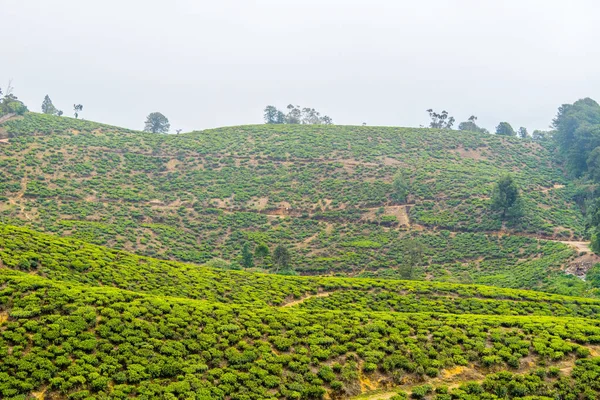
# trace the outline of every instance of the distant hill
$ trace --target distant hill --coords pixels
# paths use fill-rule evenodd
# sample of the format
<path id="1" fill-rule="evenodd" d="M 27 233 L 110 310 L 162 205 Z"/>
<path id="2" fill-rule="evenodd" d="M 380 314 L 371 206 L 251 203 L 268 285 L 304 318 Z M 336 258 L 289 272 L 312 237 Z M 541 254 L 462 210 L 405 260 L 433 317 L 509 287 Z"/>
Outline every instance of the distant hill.
<path id="1" fill-rule="evenodd" d="M 403 263 L 405 238 L 422 243 L 425 258 L 415 270 L 416 278 L 470 282 L 581 293 L 579 279 L 560 276 L 577 254 L 564 245 L 537 239 L 582 240 L 584 221 L 579 208 L 572 199 L 576 191 L 553 161 L 552 148 L 532 141 L 468 132 L 410 128 L 290 125 L 239 126 L 177 135 L 148 134 L 70 118 L 30 113 L 0 125 L 0 130 L 10 137 L 0 147 L 0 162 L 5 173 L 0 182 L 0 218 L 6 222 L 162 258 L 203 263 L 217 257 L 238 263 L 243 242 L 272 248 L 281 242 L 291 248 L 295 273 L 398 277 L 397 267 Z M 512 173 L 521 188 L 525 212 L 519 221 L 503 221 L 489 207 L 489 198 L 494 182 L 505 173 Z M 394 201 L 392 181 L 401 174 L 410 188 L 406 201 Z M 269 257 L 255 260 L 257 269 L 269 270 Z"/>

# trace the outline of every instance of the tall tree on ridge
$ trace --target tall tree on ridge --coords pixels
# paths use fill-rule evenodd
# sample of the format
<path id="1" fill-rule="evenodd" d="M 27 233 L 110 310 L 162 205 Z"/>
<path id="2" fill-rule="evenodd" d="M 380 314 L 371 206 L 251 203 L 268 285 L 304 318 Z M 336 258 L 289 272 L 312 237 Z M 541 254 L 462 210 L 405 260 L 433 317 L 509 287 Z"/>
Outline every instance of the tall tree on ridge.
<path id="1" fill-rule="evenodd" d="M 161 133 L 165 134 L 169 132 L 170 126 L 169 120 L 160 112 L 153 112 L 148 115 L 145 124 L 144 131 L 154 133 Z"/>
<path id="2" fill-rule="evenodd" d="M 509 136 L 516 136 L 516 134 L 514 130 L 511 125 L 507 122 L 500 122 L 496 128 L 496 132 L 495 130 L 496 135 Z"/>
<path id="3" fill-rule="evenodd" d="M 50 95 L 45 95 L 41 108 L 43 113 L 46 114 L 55 115 L 59 112 L 58 111 L 53 104 L 49 96 Z"/>
<path id="4" fill-rule="evenodd" d="M 83 109 L 83 105 L 81 104 L 74 104 L 74 115 L 76 119 L 78 118 L 79 114 L 82 110 Z"/>

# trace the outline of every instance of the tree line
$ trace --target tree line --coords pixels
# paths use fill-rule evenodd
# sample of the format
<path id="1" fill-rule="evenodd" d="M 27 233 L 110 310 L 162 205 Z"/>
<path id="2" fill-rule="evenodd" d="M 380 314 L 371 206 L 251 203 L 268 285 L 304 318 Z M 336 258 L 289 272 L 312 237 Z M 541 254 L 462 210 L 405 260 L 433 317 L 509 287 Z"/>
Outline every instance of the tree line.
<path id="1" fill-rule="evenodd" d="M 547 132 L 536 130 L 530 135 L 528 131 L 525 127 L 519 127 L 516 131 L 510 123 L 503 121 L 498 124 L 495 129 L 495 135 L 518 137 L 523 139 L 528 138 L 535 140 L 542 140 L 547 136 Z M 449 115 L 448 111 L 444 110 L 438 113 L 432 109 L 425 110 L 428 113 L 431 120 L 428 126 L 430 128 L 452 130 L 456 120 L 454 117 Z M 476 122 L 478 118 L 474 115 L 470 115 L 469 119 L 458 124 L 458 130 L 490 134 L 490 132 L 485 128 L 478 126 Z"/>
<path id="2" fill-rule="evenodd" d="M 577 201 L 587 218 L 586 227 L 591 238 L 591 247 L 594 252 L 600 253 L 600 117 L 600 105 L 591 98 L 583 98 L 571 104 L 564 104 L 559 107 L 557 114 L 551 124 L 554 129 L 552 137 L 557 147 L 567 173 L 575 180 L 577 190 L 573 197 Z"/>
<path id="3" fill-rule="evenodd" d="M 63 116 L 64 112 L 55 107 L 49 95 L 45 95 L 44 99 L 41 106 L 42 113 L 50 115 Z M 74 103 L 73 106 L 73 114 L 76 119 L 78 119 L 83 109 L 83 104 Z"/>
<path id="4" fill-rule="evenodd" d="M 266 124 L 318 124 L 333 125 L 333 120 L 328 115 L 321 115 L 321 113 L 313 108 L 297 106 L 290 104 L 286 108 L 288 112 L 284 112 L 271 105 L 266 106 L 264 110 L 264 119 Z"/>

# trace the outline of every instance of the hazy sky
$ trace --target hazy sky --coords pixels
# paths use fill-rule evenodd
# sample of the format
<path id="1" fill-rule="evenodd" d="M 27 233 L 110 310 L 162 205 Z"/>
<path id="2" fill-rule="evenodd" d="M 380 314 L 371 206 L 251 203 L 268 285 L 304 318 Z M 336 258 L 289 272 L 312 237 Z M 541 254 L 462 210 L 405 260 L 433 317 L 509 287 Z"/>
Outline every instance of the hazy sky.
<path id="1" fill-rule="evenodd" d="M 3 33 L 0 46 L 0 87 L 12 77 L 15 93 L 34 111 L 39 111 L 44 95 L 49 94 L 57 107 L 72 115 L 72 103 L 83 103 L 83 118 L 141 130 L 146 114 L 160 110 L 170 119 L 172 129 L 186 130 L 262 122 L 262 110 L 268 103 L 283 108 L 289 103 L 311 106 L 332 117 L 337 124 L 416 126 L 429 122 L 425 108 L 446 109 L 460 121 L 477 114 L 480 124 L 491 130 L 500 120 L 508 120 L 515 128 L 522 125 L 532 129 L 546 129 L 560 104 L 586 97 L 600 99 L 600 2 L 593 0 L 513 0 L 493 1 L 471 0 L 261 0 L 167 0 L 78 0 L 0 0 L 0 18 Z"/>

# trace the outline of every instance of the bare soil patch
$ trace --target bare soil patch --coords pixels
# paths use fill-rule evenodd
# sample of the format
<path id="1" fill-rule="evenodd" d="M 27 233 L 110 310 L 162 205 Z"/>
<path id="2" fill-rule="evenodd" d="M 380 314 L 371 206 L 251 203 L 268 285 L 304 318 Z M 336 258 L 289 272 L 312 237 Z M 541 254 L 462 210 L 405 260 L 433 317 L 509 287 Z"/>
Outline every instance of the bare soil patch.
<path id="1" fill-rule="evenodd" d="M 405 165 L 404 163 L 396 159 L 388 157 L 384 157 L 383 160 L 383 164 L 386 166 L 394 166 Z"/>
<path id="2" fill-rule="evenodd" d="M 565 187 L 565 185 L 559 184 L 555 184 L 551 187 L 542 189 L 541 192 L 547 193 L 548 192 L 552 190 L 554 190 L 561 189 Z"/>
<path id="3" fill-rule="evenodd" d="M 589 242 L 579 241 L 558 241 L 558 242 L 569 245 L 575 249 L 580 252 L 591 253 L 591 250 L 589 246 L 590 244 Z"/>
<path id="4" fill-rule="evenodd" d="M 398 222 L 398 226 L 402 226 L 411 227 L 410 222 L 408 214 L 408 206 L 404 205 L 400 205 L 396 206 L 383 206 L 384 211 L 382 216 L 395 216 Z M 367 219 L 374 220 L 377 218 L 377 213 L 380 209 L 380 207 L 366 209 L 367 211 L 362 218 L 363 220 Z"/>
<path id="5" fill-rule="evenodd" d="M 594 254 L 585 254 L 578 257 L 571 261 L 565 270 L 566 273 L 576 276 L 583 280 L 585 280 L 588 271 L 595 265 L 600 262 L 600 257 Z"/>
<path id="6" fill-rule="evenodd" d="M 282 307 L 290 307 L 295 306 L 301 304 L 307 300 L 313 298 L 326 297 L 330 296 L 333 292 L 323 292 L 315 295 L 309 295 L 301 298 L 297 300 L 291 301 L 281 306 Z"/>
<path id="7" fill-rule="evenodd" d="M 166 167 L 168 171 L 174 171 L 179 163 L 180 162 L 176 159 L 171 159 L 166 163 Z"/>
<path id="8" fill-rule="evenodd" d="M 269 201 L 269 197 L 262 197 L 253 199 L 250 203 L 249 202 L 250 207 L 258 210 L 263 210 L 266 208 Z"/>
<path id="9" fill-rule="evenodd" d="M 456 154 L 463 158 L 467 158 L 477 160 L 489 160 L 489 158 L 482 154 L 484 149 L 485 148 L 471 149 L 466 149 L 461 146 L 451 151 Z"/>

